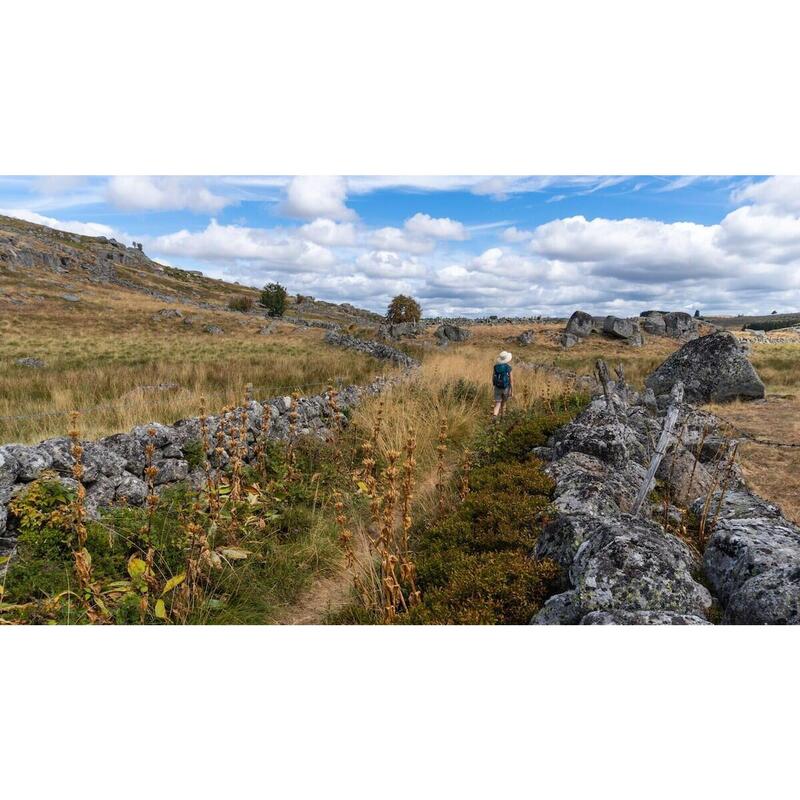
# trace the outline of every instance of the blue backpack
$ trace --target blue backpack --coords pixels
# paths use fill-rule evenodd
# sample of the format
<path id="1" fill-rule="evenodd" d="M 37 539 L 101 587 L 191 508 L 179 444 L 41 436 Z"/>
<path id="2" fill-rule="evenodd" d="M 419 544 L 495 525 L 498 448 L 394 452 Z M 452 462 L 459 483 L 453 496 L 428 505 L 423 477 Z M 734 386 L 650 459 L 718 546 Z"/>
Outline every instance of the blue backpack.
<path id="1" fill-rule="evenodd" d="M 495 388 L 506 389 L 510 387 L 510 381 L 511 367 L 507 364 L 497 364 L 494 366 L 493 379 L 493 384 Z"/>

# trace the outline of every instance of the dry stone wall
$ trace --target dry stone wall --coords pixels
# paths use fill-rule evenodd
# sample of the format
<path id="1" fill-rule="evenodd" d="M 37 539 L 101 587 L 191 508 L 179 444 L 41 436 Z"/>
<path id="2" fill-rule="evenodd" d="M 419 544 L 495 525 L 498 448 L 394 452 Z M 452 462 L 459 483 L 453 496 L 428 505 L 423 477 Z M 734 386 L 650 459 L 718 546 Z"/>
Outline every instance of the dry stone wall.
<path id="1" fill-rule="evenodd" d="M 132 505 L 142 505 L 148 492 L 144 478 L 145 448 L 150 441 L 156 446 L 153 461 L 158 470 L 155 481 L 157 493 L 171 485 L 188 480 L 199 487 L 205 475 L 200 466 L 190 467 L 191 453 L 202 452 L 200 418 L 183 419 L 171 425 L 152 423 L 138 426 L 127 433 L 117 433 L 98 440 L 82 442 L 87 509 L 94 517 L 101 508 L 123 501 Z M 35 445 L 7 444 L 0 447 L 0 553 L 13 549 L 15 535 L 7 508 L 10 500 L 46 471 L 53 472 L 64 485 L 76 486 L 72 476 L 73 460 L 68 437 L 55 437 Z M 365 386 L 352 385 L 339 389 L 337 399 L 338 417 L 334 417 L 328 393 L 298 398 L 296 434 L 329 438 L 337 427 L 346 423 L 346 412 L 366 396 L 376 395 L 399 377 L 381 377 Z M 248 446 L 245 462 L 252 461 L 255 439 L 261 432 L 265 414 L 269 419 L 268 437 L 281 440 L 288 438 L 291 397 L 283 396 L 260 402 L 255 400 L 228 413 L 237 426 L 243 411 L 247 414 Z M 329 342 L 396 363 L 408 370 L 418 364 L 413 358 L 382 343 L 361 340 L 331 331 Z M 224 433 L 222 456 L 214 452 L 217 430 L 229 428 L 221 415 L 207 416 L 210 447 L 208 454 L 211 465 L 223 469 L 229 459 L 230 440 Z"/>
<path id="2" fill-rule="evenodd" d="M 565 590 L 549 599 L 532 624 L 707 624 L 711 621 L 733 624 L 800 624 L 800 529 L 782 516 L 779 508 L 751 493 L 736 466 L 727 460 L 733 444 L 722 432 L 720 419 L 687 403 L 681 403 L 673 441 L 655 474 L 671 503 L 647 504 L 635 514 L 635 498 L 645 479 L 665 417 L 649 391 L 640 395 L 620 381 L 609 387 L 611 400 L 599 396 L 574 420 L 535 453 L 549 462 L 546 469 L 555 482 L 555 518 L 546 525 L 537 545 L 535 557 L 554 559 L 567 574 Z M 674 534 L 689 508 L 696 524 L 705 514 L 707 542 L 702 552 L 685 537 Z"/>

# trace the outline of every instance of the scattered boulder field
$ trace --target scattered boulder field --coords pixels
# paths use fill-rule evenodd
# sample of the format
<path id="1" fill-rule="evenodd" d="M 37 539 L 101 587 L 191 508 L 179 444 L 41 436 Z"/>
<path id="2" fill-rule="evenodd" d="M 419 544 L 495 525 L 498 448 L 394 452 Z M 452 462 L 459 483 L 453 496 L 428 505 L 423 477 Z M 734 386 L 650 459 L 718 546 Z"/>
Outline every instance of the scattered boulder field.
<path id="1" fill-rule="evenodd" d="M 567 349 L 588 338 L 592 334 L 598 334 L 607 338 L 619 340 L 633 347 L 641 347 L 644 342 L 644 333 L 659 336 L 665 336 L 686 341 L 696 338 L 700 335 L 700 325 L 698 320 L 685 312 L 671 312 L 651 310 L 642 312 L 638 318 L 623 318 L 610 315 L 603 317 L 596 317 L 578 309 L 571 316 L 561 337 L 561 346 Z"/>

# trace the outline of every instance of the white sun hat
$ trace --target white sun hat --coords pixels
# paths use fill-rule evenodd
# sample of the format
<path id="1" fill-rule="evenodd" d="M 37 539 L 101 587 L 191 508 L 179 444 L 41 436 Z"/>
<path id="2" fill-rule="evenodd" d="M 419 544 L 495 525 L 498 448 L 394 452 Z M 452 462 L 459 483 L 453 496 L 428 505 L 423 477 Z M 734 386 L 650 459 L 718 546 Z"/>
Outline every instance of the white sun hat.
<path id="1" fill-rule="evenodd" d="M 512 360 L 512 354 L 507 351 L 501 351 L 497 359 L 497 363 L 503 364 L 508 363 Z"/>

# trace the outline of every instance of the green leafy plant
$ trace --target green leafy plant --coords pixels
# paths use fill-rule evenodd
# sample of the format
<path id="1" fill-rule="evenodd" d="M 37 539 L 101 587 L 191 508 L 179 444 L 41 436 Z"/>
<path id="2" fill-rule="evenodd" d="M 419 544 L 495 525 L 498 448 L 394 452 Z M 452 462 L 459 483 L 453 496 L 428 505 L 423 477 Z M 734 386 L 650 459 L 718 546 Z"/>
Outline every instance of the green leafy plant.
<path id="1" fill-rule="evenodd" d="M 281 284 L 275 283 L 268 283 L 262 290 L 260 298 L 260 305 L 265 308 L 270 316 L 275 317 L 282 317 L 286 309 L 288 294 L 286 289 Z"/>

